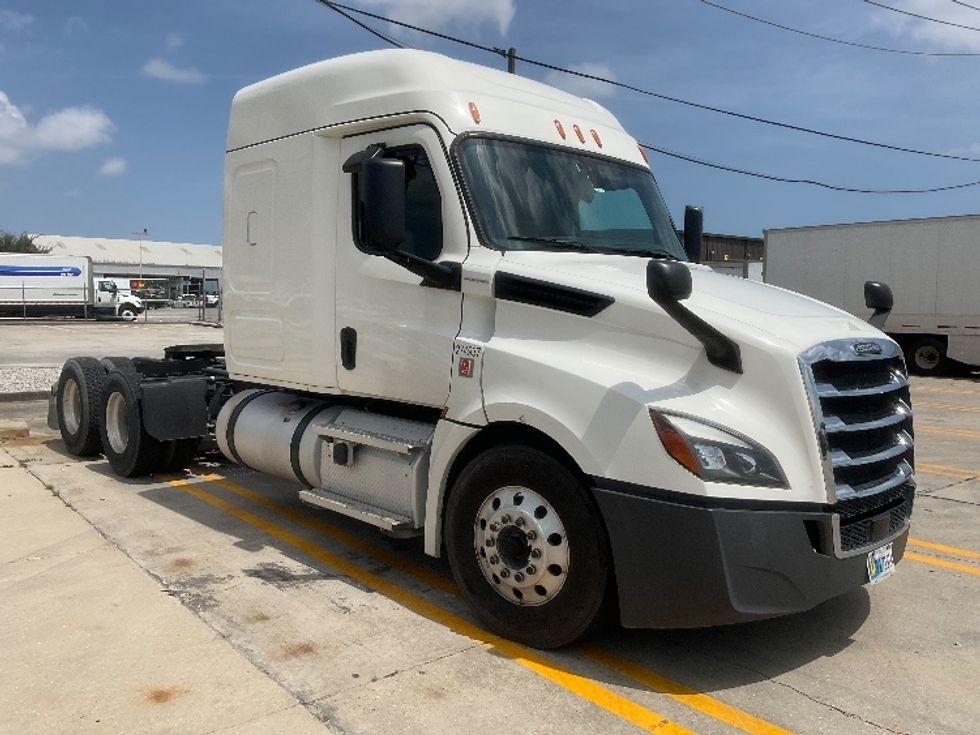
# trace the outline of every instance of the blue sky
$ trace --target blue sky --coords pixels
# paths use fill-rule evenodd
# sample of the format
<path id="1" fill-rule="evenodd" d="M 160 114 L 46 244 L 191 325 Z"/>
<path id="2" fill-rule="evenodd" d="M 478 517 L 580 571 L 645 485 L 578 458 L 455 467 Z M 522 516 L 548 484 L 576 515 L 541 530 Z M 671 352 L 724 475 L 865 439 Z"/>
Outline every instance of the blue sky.
<path id="1" fill-rule="evenodd" d="M 220 243 L 222 160 L 229 103 L 237 88 L 279 72 L 324 58 L 381 47 L 385 44 L 312 0 L 86 0 L 0 0 L 0 229 L 71 235 L 125 237 L 146 226 L 154 240 Z M 348 0 L 350 4 L 496 46 L 516 46 L 520 54 L 718 107 L 898 145 L 980 157 L 980 56 L 941 58 L 883 53 L 817 41 L 754 23 L 693 0 L 603 0 Z M 519 65 L 518 72 L 595 98 L 611 109 L 638 139 L 697 157 L 778 175 L 868 188 L 923 188 L 980 180 L 980 163 L 930 159 L 813 137 L 734 119 Z M 770 227 L 980 212 L 980 187 L 936 194 L 893 196 L 834 193 L 806 186 L 761 181 L 655 155 L 652 164 L 675 220 L 681 221 L 685 202 L 705 206 L 707 231 L 755 235 Z M 716 0 L 720 4 L 779 23 L 859 43 L 924 51 L 980 53 L 980 32 L 910 18 L 855 0 Z M 898 8 L 980 28 L 980 11 L 949 0 L 881 0 Z M 373 23 L 406 44 L 493 66 L 503 62 L 484 53 Z"/>

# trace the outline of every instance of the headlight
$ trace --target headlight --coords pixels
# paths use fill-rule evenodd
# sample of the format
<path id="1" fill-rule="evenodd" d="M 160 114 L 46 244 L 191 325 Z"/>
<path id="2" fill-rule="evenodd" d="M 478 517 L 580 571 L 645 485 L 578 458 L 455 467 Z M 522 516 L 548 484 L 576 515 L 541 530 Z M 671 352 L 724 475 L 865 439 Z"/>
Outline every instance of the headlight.
<path id="1" fill-rule="evenodd" d="M 778 462 L 768 450 L 745 436 L 706 421 L 688 416 L 660 411 L 650 408 L 650 415 L 662 443 L 670 456 L 689 471 L 706 481 L 788 488 L 788 483 Z"/>

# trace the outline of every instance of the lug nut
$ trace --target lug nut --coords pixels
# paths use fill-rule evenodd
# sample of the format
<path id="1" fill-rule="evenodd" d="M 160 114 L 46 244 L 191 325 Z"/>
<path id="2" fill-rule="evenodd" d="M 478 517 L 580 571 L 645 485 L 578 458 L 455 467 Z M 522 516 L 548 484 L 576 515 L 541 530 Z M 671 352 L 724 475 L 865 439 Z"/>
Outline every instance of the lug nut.
<path id="1" fill-rule="evenodd" d="M 532 549 L 530 553 L 531 557 L 536 559 L 541 557 L 542 553 L 540 549 L 534 548 L 536 549 Z"/>
<path id="2" fill-rule="evenodd" d="M 536 572 L 536 567 L 533 565 L 529 565 L 526 569 L 526 573 L 529 575 L 534 575 Z"/>
<path id="3" fill-rule="evenodd" d="M 500 577 L 505 578 L 509 577 L 510 573 L 508 569 L 505 568 L 500 570 L 499 575 Z"/>
<path id="4" fill-rule="evenodd" d="M 489 558 L 489 563 L 493 565 L 499 564 L 498 563 L 500 558 L 496 555 L 491 555 Z"/>
<path id="5" fill-rule="evenodd" d="M 501 522 L 505 524 L 509 524 L 511 521 L 511 517 L 506 514 L 501 517 Z"/>
<path id="6" fill-rule="evenodd" d="M 499 525 L 496 523 L 491 523 L 489 527 L 492 532 L 497 532 L 499 529 Z"/>
<path id="7" fill-rule="evenodd" d="M 492 537 L 488 538 L 487 538 L 485 543 L 486 547 L 491 548 L 495 546 L 495 539 Z"/>
<path id="8" fill-rule="evenodd" d="M 537 536 L 537 535 L 535 531 L 532 530 L 528 530 L 526 534 L 526 538 L 530 541 L 536 540 Z"/>
<path id="9" fill-rule="evenodd" d="M 515 525 L 520 528 L 522 528 L 525 526 L 525 522 L 524 518 L 520 517 L 518 517 L 515 521 Z"/>
<path id="10" fill-rule="evenodd" d="M 524 581 L 524 576 L 521 572 L 517 572 L 516 574 L 515 572 L 514 578 L 515 582 L 520 583 Z"/>

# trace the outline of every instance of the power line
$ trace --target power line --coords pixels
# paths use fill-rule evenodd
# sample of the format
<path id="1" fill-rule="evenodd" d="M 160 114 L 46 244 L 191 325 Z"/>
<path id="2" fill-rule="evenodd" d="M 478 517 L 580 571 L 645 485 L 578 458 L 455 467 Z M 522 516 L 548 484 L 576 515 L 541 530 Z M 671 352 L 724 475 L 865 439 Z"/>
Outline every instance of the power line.
<path id="1" fill-rule="evenodd" d="M 938 152 L 890 144 L 821 130 L 746 114 L 641 88 L 633 85 L 521 56 L 514 56 L 516 60 L 534 66 L 606 84 L 665 101 L 748 121 L 831 139 L 900 152 L 936 158 L 980 163 L 980 158 Z M 501 56 L 507 57 L 506 51 L 427 29 L 404 22 L 328 0 L 316 0 L 321 4 L 333 8 L 338 7 L 353 13 L 383 21 L 421 33 Z"/>
<path id="2" fill-rule="evenodd" d="M 811 179 L 786 177 L 749 170 L 698 158 L 682 153 L 640 142 L 642 148 L 664 155 L 699 165 L 724 171 L 776 182 L 809 185 L 840 192 L 889 195 L 898 194 L 917 194 L 934 193 L 958 189 L 980 186 L 980 181 L 976 181 L 946 186 L 918 189 L 874 189 L 840 186 Z"/>
<path id="3" fill-rule="evenodd" d="M 969 26 L 950 21 L 942 20 L 922 15 L 880 3 L 875 0 L 864 0 L 865 3 L 900 14 L 931 22 L 973 31 L 980 32 L 980 27 Z"/>
<path id="4" fill-rule="evenodd" d="M 405 48 L 405 46 L 357 19 L 337 6 L 330 2 L 322 2 L 325 5 L 350 21 L 373 35 L 395 47 L 400 48 Z"/>
<path id="5" fill-rule="evenodd" d="M 974 10 L 980 11 L 980 7 L 972 5 L 961 0 L 950 0 L 954 3 Z"/>
<path id="6" fill-rule="evenodd" d="M 689 155 L 640 142 L 641 147 L 656 153 L 719 170 L 781 183 L 789 183 L 809 185 L 840 192 L 872 194 L 917 194 L 932 193 L 971 187 L 980 185 L 980 181 L 969 182 L 955 185 L 920 189 L 872 189 L 840 186 L 812 179 L 792 178 L 743 169 L 694 157 Z M 484 46 L 399 22 L 354 9 L 340 6 L 352 12 L 358 12 L 416 30 L 423 33 L 429 33 L 433 35 L 507 57 L 513 57 L 535 65 L 543 63 L 514 56 L 513 50 L 508 51 Z M 332 0 L 316 0 L 322 4 L 336 11 L 346 18 L 392 44 L 402 48 L 400 44 L 359 22 L 346 13 L 342 12 Z M 555 67 L 546 67 L 561 71 L 573 72 Z M 595 78 L 600 81 L 612 81 Z"/>
<path id="7" fill-rule="evenodd" d="M 898 54 L 937 57 L 973 57 L 980 56 L 980 53 L 960 52 L 935 52 L 897 49 L 866 44 L 830 37 L 780 24 L 766 19 L 755 16 L 706 0 L 700 0 L 704 4 L 742 18 L 782 30 L 816 39 L 853 47 Z"/>

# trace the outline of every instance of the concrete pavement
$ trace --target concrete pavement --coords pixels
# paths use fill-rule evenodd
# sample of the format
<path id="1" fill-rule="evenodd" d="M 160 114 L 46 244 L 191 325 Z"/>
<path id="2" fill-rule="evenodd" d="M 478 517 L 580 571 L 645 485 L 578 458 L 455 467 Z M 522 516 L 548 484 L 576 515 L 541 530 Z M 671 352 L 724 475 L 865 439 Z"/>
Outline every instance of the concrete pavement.
<path id="1" fill-rule="evenodd" d="M 253 666 L 221 636 L 209 628 L 126 555 L 77 514 L 5 450 L 0 448 L 0 618 L 4 636 L 2 672 L 0 676 L 0 732 L 21 735 L 32 733 L 267 733 L 316 734 L 330 731 L 285 690 Z"/>

